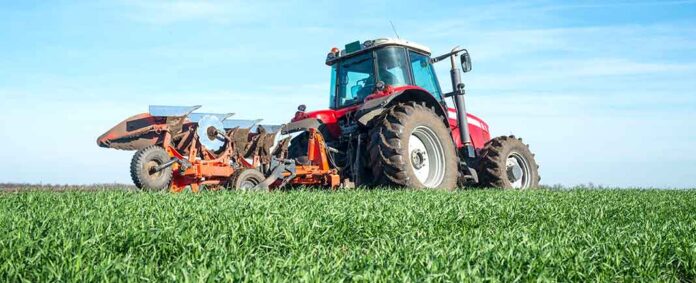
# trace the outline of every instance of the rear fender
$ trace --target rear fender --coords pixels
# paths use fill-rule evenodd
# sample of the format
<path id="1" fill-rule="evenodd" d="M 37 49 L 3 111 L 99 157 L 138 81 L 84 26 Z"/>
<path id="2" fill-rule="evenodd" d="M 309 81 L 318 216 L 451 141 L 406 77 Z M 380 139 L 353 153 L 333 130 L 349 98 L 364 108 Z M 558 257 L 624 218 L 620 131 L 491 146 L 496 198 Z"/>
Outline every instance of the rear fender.
<path id="1" fill-rule="evenodd" d="M 357 121 L 363 126 L 367 126 L 369 122 L 397 103 L 408 102 L 424 103 L 428 107 L 434 110 L 439 116 L 443 117 L 443 121 L 449 129 L 450 127 L 446 111 L 443 107 L 434 97 L 424 90 L 413 88 L 395 92 L 393 94 L 372 99 L 365 102 L 356 112 Z"/>
<path id="2" fill-rule="evenodd" d="M 319 129 L 321 123 L 319 119 L 315 118 L 306 118 L 306 119 L 295 121 L 287 124 L 283 126 L 281 130 L 281 134 L 285 135 L 307 130 L 310 129 Z"/>

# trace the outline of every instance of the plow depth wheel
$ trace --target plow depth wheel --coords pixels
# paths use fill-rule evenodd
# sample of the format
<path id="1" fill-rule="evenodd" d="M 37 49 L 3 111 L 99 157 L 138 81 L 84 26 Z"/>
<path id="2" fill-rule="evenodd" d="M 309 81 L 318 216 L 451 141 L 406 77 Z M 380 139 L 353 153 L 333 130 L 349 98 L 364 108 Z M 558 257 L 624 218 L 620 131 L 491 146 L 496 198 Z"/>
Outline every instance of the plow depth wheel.
<path id="1" fill-rule="evenodd" d="M 257 170 L 253 169 L 241 169 L 234 173 L 228 182 L 227 187 L 234 190 L 245 191 L 267 191 L 268 189 L 257 186 L 262 183 L 266 178 L 262 173 Z"/>
<path id="2" fill-rule="evenodd" d="M 131 176 L 134 183 L 138 188 L 156 191 L 167 190 L 172 178 L 172 170 L 171 166 L 157 171 L 156 168 L 170 160 L 170 158 L 166 151 L 160 146 L 153 145 L 139 150 L 134 154 L 131 164 Z"/>

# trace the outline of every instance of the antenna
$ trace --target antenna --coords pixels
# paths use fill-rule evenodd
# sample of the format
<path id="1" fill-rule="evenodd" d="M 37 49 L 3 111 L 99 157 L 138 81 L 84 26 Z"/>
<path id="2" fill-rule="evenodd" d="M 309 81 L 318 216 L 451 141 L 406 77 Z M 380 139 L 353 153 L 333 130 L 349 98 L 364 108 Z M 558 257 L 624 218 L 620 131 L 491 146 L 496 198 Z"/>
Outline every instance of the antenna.
<path id="1" fill-rule="evenodd" d="M 391 20 L 389 21 L 394 32 L 398 40 L 399 39 L 401 38 L 399 36 L 394 25 Z"/>

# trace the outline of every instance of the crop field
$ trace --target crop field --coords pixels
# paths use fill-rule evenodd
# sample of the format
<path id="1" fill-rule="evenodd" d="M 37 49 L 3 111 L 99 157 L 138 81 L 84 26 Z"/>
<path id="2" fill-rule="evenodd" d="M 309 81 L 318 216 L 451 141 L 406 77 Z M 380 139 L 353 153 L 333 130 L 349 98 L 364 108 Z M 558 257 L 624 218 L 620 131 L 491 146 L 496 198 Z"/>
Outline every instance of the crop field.
<path id="1" fill-rule="evenodd" d="M 177 279 L 181 281 L 400 281 L 570 281 L 696 281 L 696 190 L 577 190 L 495 191 L 479 190 L 454 192 L 377 190 L 373 191 L 237 193 L 226 192 L 191 194 L 146 193 L 110 190 L 104 191 L 0 193 L 0 278 L 6 282 L 78 281 L 112 280 L 119 281 L 156 281 Z"/>

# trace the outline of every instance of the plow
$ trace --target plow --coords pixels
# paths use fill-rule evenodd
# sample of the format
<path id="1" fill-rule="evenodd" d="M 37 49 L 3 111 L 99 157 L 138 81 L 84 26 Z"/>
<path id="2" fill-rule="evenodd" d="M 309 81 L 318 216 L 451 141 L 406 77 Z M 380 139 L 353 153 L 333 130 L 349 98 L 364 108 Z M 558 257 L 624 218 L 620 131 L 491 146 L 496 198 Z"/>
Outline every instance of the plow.
<path id="1" fill-rule="evenodd" d="M 217 190 L 231 188 L 247 190 L 256 189 L 267 190 L 271 188 L 281 188 L 289 184 L 298 185 L 325 185 L 331 187 L 338 187 L 338 176 L 335 170 L 329 168 L 324 141 L 316 128 L 306 128 L 307 122 L 275 126 L 258 124 L 262 120 L 241 120 L 229 119 L 234 114 L 192 113 L 201 106 L 182 107 L 176 106 L 150 106 L 149 112 L 133 116 L 121 122 L 98 139 L 98 144 L 102 147 L 126 150 L 136 150 L 131 163 L 131 176 L 136 186 L 143 189 L 162 190 L 167 189 L 172 192 L 180 192 L 187 188 L 194 192 L 198 192 L 204 187 L 208 190 Z M 305 165 L 296 165 L 294 161 L 287 159 L 288 144 L 292 133 L 305 130 L 311 137 L 307 152 L 310 162 Z"/>
<path id="2" fill-rule="evenodd" d="M 394 187 L 454 189 L 458 187 L 490 187 L 525 190 L 539 185 L 538 166 L 528 146 L 514 136 L 490 137 L 488 125 L 481 119 L 467 112 L 464 100 L 465 90 L 459 73 L 471 71 L 471 60 L 466 49 L 455 48 L 441 56 L 433 57 L 427 47 L 400 39 L 380 39 L 348 43 L 344 49 L 332 48 L 326 58 L 326 64 L 331 67 L 330 102 L 329 109 L 309 111 L 302 104 L 288 123 L 280 125 L 263 125 L 260 120 L 233 120 L 234 113 L 225 114 L 196 112 L 201 106 L 150 106 L 149 111 L 126 119 L 99 137 L 96 142 L 100 147 L 135 151 L 130 168 L 131 177 L 138 188 L 152 190 L 168 190 L 172 192 L 228 189 L 241 190 L 272 190 L 305 186 L 332 188 L 373 187 L 383 186 Z M 442 61 L 450 61 L 452 92 L 442 92 L 433 65 Z"/>

